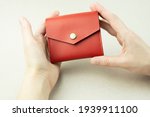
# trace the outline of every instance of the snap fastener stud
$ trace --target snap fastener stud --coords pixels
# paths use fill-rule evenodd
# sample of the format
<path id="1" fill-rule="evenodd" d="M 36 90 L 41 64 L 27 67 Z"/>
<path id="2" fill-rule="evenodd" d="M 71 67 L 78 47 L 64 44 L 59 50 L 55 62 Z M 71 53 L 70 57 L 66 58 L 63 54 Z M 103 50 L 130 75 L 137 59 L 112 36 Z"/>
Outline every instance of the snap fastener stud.
<path id="1" fill-rule="evenodd" d="M 77 35 L 75 33 L 71 33 L 70 35 L 70 39 L 74 40 L 75 38 L 76 40 Z"/>

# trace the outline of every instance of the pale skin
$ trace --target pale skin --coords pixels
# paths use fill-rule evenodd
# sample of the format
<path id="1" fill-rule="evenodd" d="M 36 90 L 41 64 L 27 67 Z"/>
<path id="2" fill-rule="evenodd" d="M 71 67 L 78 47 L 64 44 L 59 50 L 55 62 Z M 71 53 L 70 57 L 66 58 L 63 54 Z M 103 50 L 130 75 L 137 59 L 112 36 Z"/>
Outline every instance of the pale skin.
<path id="1" fill-rule="evenodd" d="M 91 59 L 91 63 L 103 66 L 114 67 L 118 67 L 126 69 L 132 72 L 135 72 L 139 74 L 149 75 L 150 77 L 150 47 L 136 34 L 132 31 L 123 23 L 119 17 L 112 13 L 108 10 L 98 3 L 96 3 L 91 5 L 91 10 L 98 11 L 103 20 L 100 21 L 101 27 L 113 36 L 115 36 L 120 45 L 121 45 L 122 49 L 121 53 L 117 56 L 110 57 L 106 56 L 100 57 L 95 57 Z"/>
<path id="2" fill-rule="evenodd" d="M 51 64 L 48 59 L 49 58 L 47 53 L 46 46 L 45 28 L 45 24 L 43 23 L 36 32 L 37 33 L 33 34 L 32 29 L 30 24 L 25 18 L 21 18 L 20 21 L 23 38 L 25 59 L 26 64 L 26 68 L 25 75 L 22 87 L 20 92 L 17 98 L 20 99 L 48 99 L 49 97 L 49 95 L 56 83 L 58 79 L 60 71 L 60 64 Z M 52 13 L 50 17 L 55 17 L 59 15 L 59 12 L 57 11 L 53 13 Z"/>
<path id="3" fill-rule="evenodd" d="M 45 27 L 44 22 L 38 29 L 35 34 L 33 34 L 31 26 L 28 20 L 22 17 L 20 21 L 23 38 L 24 47 L 24 51 L 26 63 L 26 68 L 25 75 L 22 87 L 18 96 L 17 99 L 48 99 L 50 94 L 56 83 L 59 77 L 60 71 L 60 63 L 54 64 L 50 63 L 48 57 L 49 59 L 47 52 L 45 32 Z M 100 21 L 101 27 L 109 33 L 114 36 L 115 36 L 122 48 L 120 55 L 111 57 L 106 56 L 96 57 L 91 58 L 91 63 L 94 64 L 102 66 L 113 67 L 117 67 L 121 68 L 126 69 L 132 72 L 136 72 L 136 73 L 150 76 L 150 47 L 136 34 L 132 31 L 121 21 L 119 17 L 112 13 L 108 10 L 98 3 L 94 3 L 90 7 L 92 11 L 98 11 L 103 20 Z M 50 17 L 56 17 L 60 14 L 57 10 L 56 12 L 52 13 Z"/>

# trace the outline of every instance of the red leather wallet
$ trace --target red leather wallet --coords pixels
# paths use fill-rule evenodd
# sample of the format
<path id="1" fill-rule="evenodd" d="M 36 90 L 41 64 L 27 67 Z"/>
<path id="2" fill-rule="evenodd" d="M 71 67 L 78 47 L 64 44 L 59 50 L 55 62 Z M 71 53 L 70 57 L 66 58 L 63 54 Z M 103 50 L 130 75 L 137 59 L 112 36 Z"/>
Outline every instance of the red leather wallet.
<path id="1" fill-rule="evenodd" d="M 103 55 L 103 51 L 102 40 L 101 38 L 98 12 L 94 11 L 95 12 L 85 12 L 83 13 L 73 14 L 61 16 L 46 19 L 46 35 L 48 39 L 48 46 L 50 58 L 50 61 L 53 63 L 71 60 L 77 59 L 86 58 Z"/>

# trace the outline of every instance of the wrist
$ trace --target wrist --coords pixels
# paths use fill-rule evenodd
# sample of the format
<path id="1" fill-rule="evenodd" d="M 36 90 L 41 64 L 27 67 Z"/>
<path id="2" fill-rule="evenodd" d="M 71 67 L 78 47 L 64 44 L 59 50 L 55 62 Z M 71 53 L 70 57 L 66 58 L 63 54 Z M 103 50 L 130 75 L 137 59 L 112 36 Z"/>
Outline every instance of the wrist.
<path id="1" fill-rule="evenodd" d="M 25 77 L 23 83 L 20 93 L 18 97 L 18 99 L 48 99 L 52 88 L 51 87 L 49 83 L 47 73 L 43 73 L 45 72 L 38 69 L 27 69 L 25 73 Z"/>

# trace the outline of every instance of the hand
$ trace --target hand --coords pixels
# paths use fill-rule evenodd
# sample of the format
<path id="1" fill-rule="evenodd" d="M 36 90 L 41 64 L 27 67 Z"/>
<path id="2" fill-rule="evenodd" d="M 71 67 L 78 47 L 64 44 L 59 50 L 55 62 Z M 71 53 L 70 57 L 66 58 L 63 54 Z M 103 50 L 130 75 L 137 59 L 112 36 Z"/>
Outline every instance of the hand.
<path id="1" fill-rule="evenodd" d="M 20 21 L 22 31 L 24 47 L 24 51 L 26 63 L 25 79 L 24 80 L 22 88 L 18 97 L 20 99 L 48 99 L 50 93 L 52 89 L 55 85 L 58 79 L 60 70 L 60 64 L 54 64 L 50 63 L 48 59 L 49 57 L 47 53 L 46 41 L 45 32 L 45 24 L 43 23 L 36 32 L 37 33 L 33 34 L 30 23 L 24 18 L 23 17 Z M 59 14 L 59 12 L 55 12 L 50 16 L 53 17 L 58 16 Z"/>
<path id="2" fill-rule="evenodd" d="M 102 28 L 112 35 L 116 37 L 119 43 L 122 47 L 122 51 L 121 51 L 120 55 L 112 57 L 105 56 L 99 57 L 95 57 L 91 59 L 91 63 L 94 64 L 105 66 L 114 67 L 120 67 L 128 70 L 134 72 L 146 75 L 150 75 L 150 47 L 142 41 L 142 40 L 138 35 L 133 32 L 128 28 L 126 26 L 120 19 L 119 17 L 112 13 L 108 10 L 104 8 L 104 7 L 97 3 L 91 5 L 91 10 L 94 11 L 98 11 L 100 15 L 102 18 L 102 20 L 100 20 L 100 24 Z"/>

